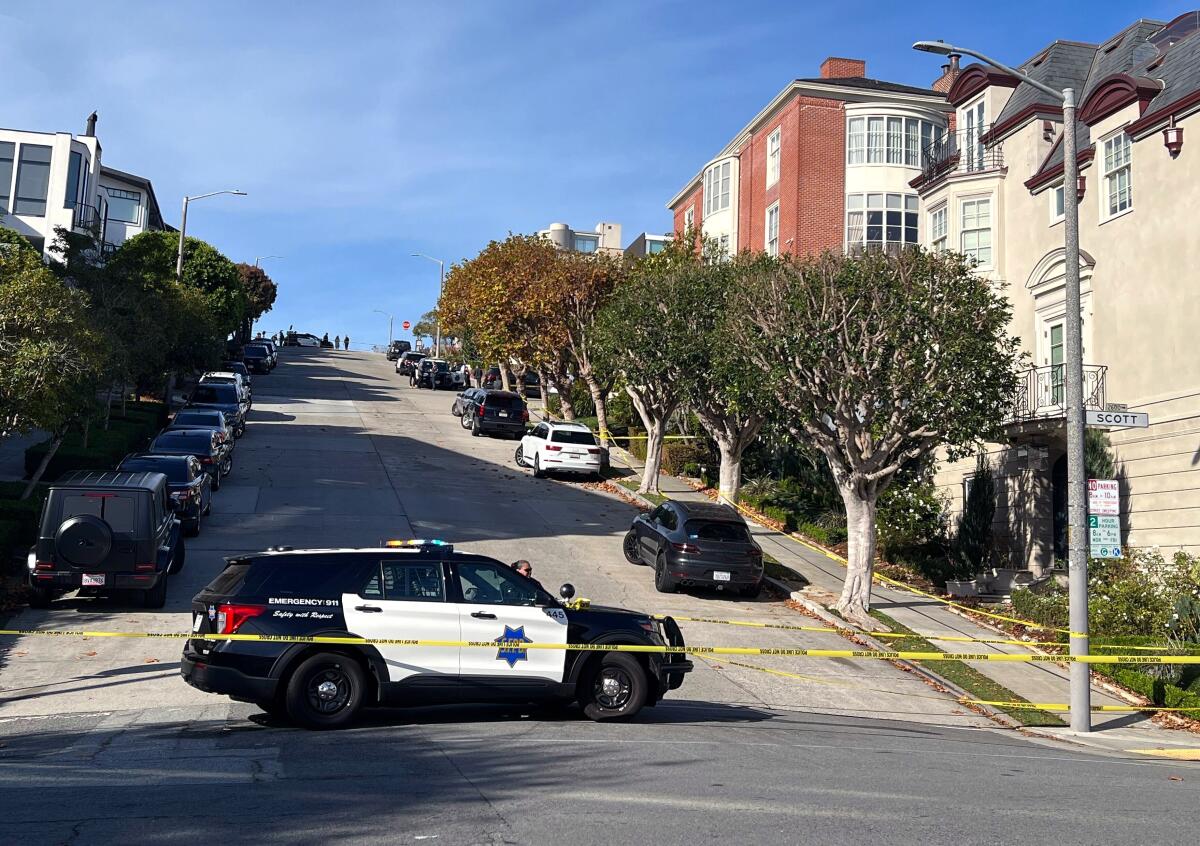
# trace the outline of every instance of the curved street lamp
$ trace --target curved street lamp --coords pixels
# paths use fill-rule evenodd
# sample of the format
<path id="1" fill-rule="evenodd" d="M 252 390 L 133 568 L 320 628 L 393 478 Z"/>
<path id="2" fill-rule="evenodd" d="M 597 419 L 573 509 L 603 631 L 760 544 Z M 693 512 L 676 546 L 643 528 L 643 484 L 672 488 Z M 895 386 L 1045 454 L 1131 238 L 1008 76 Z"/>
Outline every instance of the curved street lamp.
<path id="1" fill-rule="evenodd" d="M 246 196 L 246 192 L 236 189 L 227 189 L 194 196 L 184 196 L 182 206 L 181 224 L 179 232 L 176 273 L 177 279 L 181 279 L 182 275 L 184 248 L 189 202 L 223 194 L 229 194 L 239 196 Z"/>
<path id="2" fill-rule="evenodd" d="M 439 264 L 440 273 L 439 280 L 439 304 L 444 284 L 444 261 L 422 253 L 412 253 L 412 257 L 420 257 Z M 436 357 L 441 358 L 441 333 L 440 314 L 439 314 L 436 325 L 435 353 Z"/>

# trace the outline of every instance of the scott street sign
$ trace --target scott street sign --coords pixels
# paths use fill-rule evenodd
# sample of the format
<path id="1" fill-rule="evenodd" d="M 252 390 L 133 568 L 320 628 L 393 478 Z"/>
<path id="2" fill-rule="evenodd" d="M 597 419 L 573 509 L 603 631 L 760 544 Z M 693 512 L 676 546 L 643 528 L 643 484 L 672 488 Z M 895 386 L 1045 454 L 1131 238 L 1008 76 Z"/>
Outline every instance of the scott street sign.
<path id="1" fill-rule="evenodd" d="M 1145 428 L 1149 426 L 1149 418 L 1148 413 L 1120 411 L 1101 411 L 1087 408 L 1085 421 L 1087 426 L 1101 428 Z"/>

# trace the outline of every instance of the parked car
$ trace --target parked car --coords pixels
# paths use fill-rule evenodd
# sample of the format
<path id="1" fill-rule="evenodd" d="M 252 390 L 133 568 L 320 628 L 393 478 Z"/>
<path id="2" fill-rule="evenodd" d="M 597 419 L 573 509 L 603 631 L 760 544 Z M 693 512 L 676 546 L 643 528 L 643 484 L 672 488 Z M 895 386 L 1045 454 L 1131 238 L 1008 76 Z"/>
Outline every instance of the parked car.
<path id="1" fill-rule="evenodd" d="M 211 478 L 194 455 L 167 455 L 140 453 L 126 456 L 116 470 L 122 472 L 156 472 L 164 474 L 167 478 L 170 497 L 175 513 L 182 523 L 184 531 L 188 536 L 197 536 L 200 531 L 202 517 L 211 513 L 212 491 Z"/>
<path id="2" fill-rule="evenodd" d="M 223 479 L 231 472 L 233 464 L 232 445 L 225 444 L 214 429 L 179 429 L 165 430 L 155 437 L 147 448 L 146 453 L 162 455 L 189 455 L 197 458 L 202 468 L 211 478 L 213 491 L 219 491 Z"/>
<path id="3" fill-rule="evenodd" d="M 42 509 L 38 538 L 28 558 L 31 605 L 46 608 L 55 597 L 78 588 L 83 596 L 129 589 L 143 594 L 145 607 L 162 608 L 166 601 L 168 576 L 181 570 L 186 559 L 181 522 L 177 519 L 170 499 L 168 477 L 158 472 L 76 472 L 59 479 L 51 487 Z"/>
<path id="4" fill-rule="evenodd" d="M 405 353 L 412 349 L 411 342 L 403 340 L 393 340 L 386 351 L 386 358 L 390 361 L 396 361 Z"/>
<path id="5" fill-rule="evenodd" d="M 525 433 L 529 415 L 525 402 L 515 393 L 496 390 L 479 390 L 467 401 L 463 402 L 463 412 L 460 419 L 462 427 L 470 430 L 475 437 L 484 434 L 499 434 L 520 439 Z"/>
<path id="6" fill-rule="evenodd" d="M 176 413 L 164 430 L 209 428 L 218 432 L 223 440 L 232 448 L 235 442 L 232 429 L 225 420 L 224 416 L 220 411 L 213 409 L 191 409 L 185 408 Z"/>
<path id="7" fill-rule="evenodd" d="M 563 472 L 599 476 L 604 463 L 603 458 L 604 450 L 597 442 L 594 435 L 587 427 L 577 423 L 544 421 L 539 423 L 523 437 L 515 453 L 515 461 L 519 467 L 532 467 L 535 477 L 542 478 L 549 472 Z"/>
<path id="8" fill-rule="evenodd" d="M 244 434 L 246 424 L 245 419 L 250 407 L 249 401 L 240 395 L 236 385 L 221 383 L 202 383 L 197 385 L 189 397 L 185 407 L 190 408 L 217 409 L 223 413 L 235 436 L 239 438 Z"/>
<path id="9" fill-rule="evenodd" d="M 179 667 L 184 681 L 202 691 L 255 703 L 265 711 L 310 729 L 333 729 L 351 725 L 361 708 L 379 705 L 486 702 L 576 702 L 591 720 L 627 720 L 681 686 L 693 666 L 674 618 L 612 607 L 562 604 L 537 583 L 495 559 L 455 550 L 447 544 L 393 542 L 376 549 L 290 550 L 238 555 L 192 600 L 192 636 L 184 645 Z M 363 638 L 498 641 L 498 649 L 464 649 L 396 644 L 329 646 L 289 642 L 297 637 L 322 636 Z M 574 643 L 675 648 L 668 653 L 520 648 L 505 640 L 564 645 Z M 277 636 L 257 643 L 217 638 L 231 633 Z M 567 601 L 575 594 L 568 583 L 558 593 Z"/>
<path id="10" fill-rule="evenodd" d="M 660 592 L 673 592 L 678 586 L 701 586 L 733 591 L 753 597 L 760 593 L 763 577 L 763 556 L 761 548 L 755 543 L 745 522 L 735 509 L 725 504 L 671 500 L 664 503 L 650 513 L 637 515 L 623 541 L 623 552 L 629 563 L 653 565 L 655 569 L 655 587 Z"/>
<path id="11" fill-rule="evenodd" d="M 321 338 L 310 333 L 306 333 L 288 332 L 285 336 L 284 345 L 296 347 L 319 347 L 321 344 Z"/>
<path id="12" fill-rule="evenodd" d="M 265 346 L 254 344 L 245 346 L 242 353 L 242 361 L 251 373 L 265 374 L 270 372 L 273 367 L 273 363 L 269 352 Z"/>
<path id="13" fill-rule="evenodd" d="M 409 376 L 411 377 L 421 361 L 427 357 L 426 353 L 414 351 L 406 351 L 396 360 L 395 371 L 398 374 Z"/>
<path id="14" fill-rule="evenodd" d="M 262 346 L 267 349 L 270 358 L 272 370 L 278 364 L 278 348 L 274 341 L 260 336 L 253 341 L 254 344 Z"/>
<path id="15" fill-rule="evenodd" d="M 252 406 L 252 392 L 249 381 L 237 373 L 230 371 L 211 371 L 202 375 L 199 381 L 200 384 L 232 384 L 237 386 L 240 396 L 244 398 L 248 407 Z"/>
<path id="16" fill-rule="evenodd" d="M 508 376 L 510 388 L 516 390 L 522 381 L 524 385 L 524 396 L 529 397 L 541 397 L 540 379 L 537 373 L 527 369 L 520 381 L 510 369 Z M 481 381 L 483 388 L 502 389 L 503 385 L 499 367 L 492 366 L 484 375 Z"/>
<path id="17" fill-rule="evenodd" d="M 463 378 L 460 372 L 452 371 L 448 362 L 442 359 L 424 358 L 418 368 L 417 387 L 435 390 L 444 389 L 452 389 L 461 384 Z"/>
<path id="18" fill-rule="evenodd" d="M 454 416 L 461 417 L 465 411 L 467 404 L 477 395 L 482 395 L 485 391 L 480 388 L 470 388 L 458 393 L 452 405 L 451 412 Z"/>
<path id="19" fill-rule="evenodd" d="M 221 371 L 235 373 L 241 376 L 247 386 L 252 388 L 252 382 L 251 375 L 249 370 L 242 361 L 223 361 L 221 365 Z"/>

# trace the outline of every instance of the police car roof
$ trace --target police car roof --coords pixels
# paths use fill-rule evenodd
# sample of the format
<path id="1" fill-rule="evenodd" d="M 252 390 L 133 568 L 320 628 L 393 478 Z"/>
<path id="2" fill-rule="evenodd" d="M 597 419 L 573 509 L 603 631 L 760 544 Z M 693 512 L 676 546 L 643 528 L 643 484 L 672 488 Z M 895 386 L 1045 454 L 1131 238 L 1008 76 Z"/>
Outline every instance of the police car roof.
<path id="1" fill-rule="evenodd" d="M 468 556 L 473 558 L 486 557 L 468 553 L 456 552 L 451 544 L 429 544 L 421 545 L 354 547 L 322 548 L 303 548 L 299 549 L 283 546 L 272 547 L 259 552 L 230 557 L 226 559 L 226 563 L 233 563 L 266 557 L 300 557 L 316 554 L 400 553 L 404 553 L 419 556 L 423 554 L 441 559 L 451 555 Z"/>

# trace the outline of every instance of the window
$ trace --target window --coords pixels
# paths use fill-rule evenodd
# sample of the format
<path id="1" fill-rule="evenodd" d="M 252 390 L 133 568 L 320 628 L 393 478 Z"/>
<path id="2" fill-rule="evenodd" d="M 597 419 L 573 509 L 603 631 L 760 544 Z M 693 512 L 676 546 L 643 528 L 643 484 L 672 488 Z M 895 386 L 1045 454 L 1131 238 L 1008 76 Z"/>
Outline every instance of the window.
<path id="1" fill-rule="evenodd" d="M 64 200 L 64 208 L 73 208 L 78 199 L 79 183 L 79 177 L 83 159 L 81 154 L 77 151 L 70 152 L 70 162 L 67 177 L 67 182 Z"/>
<path id="2" fill-rule="evenodd" d="M 1132 208 L 1131 179 L 1131 140 L 1122 129 L 1117 135 L 1104 141 L 1104 173 L 1107 201 L 1107 216 L 1112 216 Z"/>
<path id="3" fill-rule="evenodd" d="M 705 541 L 729 542 L 738 543 L 750 543 L 751 541 L 746 525 L 729 521 L 689 520 L 685 525 L 685 531 L 690 539 Z"/>
<path id="4" fill-rule="evenodd" d="M 947 206 L 942 206 L 931 213 L 929 217 L 930 229 L 930 239 L 931 247 L 936 251 L 940 252 L 946 250 L 947 240 Z"/>
<path id="5" fill-rule="evenodd" d="M 848 164 L 862 164 L 865 160 L 865 118 L 861 117 L 849 118 L 847 136 Z"/>
<path id="6" fill-rule="evenodd" d="M 895 251 L 906 245 L 916 245 L 918 241 L 918 199 L 916 195 L 871 193 L 846 195 L 846 247 L 851 252 L 869 247 Z"/>
<path id="7" fill-rule="evenodd" d="M 778 128 L 768 136 L 766 172 L 766 186 L 770 187 L 778 182 L 780 173 L 781 129 Z"/>
<path id="8" fill-rule="evenodd" d="M 684 213 L 684 230 L 686 231 L 694 228 L 694 214 L 695 210 L 694 207 L 688 207 Z"/>
<path id="9" fill-rule="evenodd" d="M 444 601 L 444 588 L 441 567 L 439 562 L 419 563 L 412 563 L 385 561 L 382 567 L 383 590 L 385 599 L 403 601 Z"/>
<path id="10" fill-rule="evenodd" d="M 777 202 L 767 209 L 766 216 L 765 249 L 769 256 L 778 256 L 779 252 L 779 203 Z"/>
<path id="11" fill-rule="evenodd" d="M 963 128 L 964 132 L 963 141 L 963 156 L 966 170 L 978 170 L 983 168 L 985 149 L 981 136 L 986 132 L 985 117 L 985 103 L 982 98 L 961 112 L 959 123 Z"/>
<path id="12" fill-rule="evenodd" d="M 666 246 L 666 242 L 655 240 L 647 240 L 646 245 L 646 253 L 649 255 L 653 255 L 662 252 Z"/>
<path id="13" fill-rule="evenodd" d="M 23 214 L 39 216 L 45 216 L 52 148 L 48 146 L 22 144 L 20 148 L 20 157 L 16 185 L 16 196 L 13 210 L 15 214 Z"/>
<path id="14" fill-rule="evenodd" d="M 7 213 L 9 209 L 10 192 L 12 180 L 15 151 L 15 144 L 11 142 L 0 142 L 0 213 Z"/>
<path id="15" fill-rule="evenodd" d="M 1064 189 L 1062 185 L 1058 185 L 1049 192 L 1050 198 L 1050 213 L 1051 225 L 1064 219 Z"/>
<path id="16" fill-rule="evenodd" d="M 108 187 L 104 189 L 108 197 L 109 219 L 123 222 L 137 224 L 140 219 L 139 215 L 141 198 L 140 192 L 130 191 Z"/>
<path id="17" fill-rule="evenodd" d="M 731 163 L 727 161 L 716 165 L 706 170 L 704 192 L 705 203 L 704 212 L 705 216 L 728 208 L 730 200 L 730 181 Z"/>
<path id="18" fill-rule="evenodd" d="M 460 562 L 457 567 L 464 602 L 476 604 L 534 606 L 541 600 L 545 602 L 548 598 L 543 591 L 539 591 L 535 582 L 506 567 L 488 562 Z"/>
<path id="19" fill-rule="evenodd" d="M 992 260 L 992 250 L 990 204 L 990 199 L 964 200 L 961 205 L 961 253 L 975 260 L 978 265 L 990 267 Z"/>
<path id="20" fill-rule="evenodd" d="M 63 496 L 62 513 L 61 520 L 65 521 L 73 517 L 87 515 L 97 517 L 107 523 L 114 533 L 131 533 L 137 531 L 137 501 L 133 495 L 106 492 L 66 492 Z"/>
<path id="21" fill-rule="evenodd" d="M 917 118 L 890 116 L 849 117 L 847 124 L 847 164 L 853 165 L 867 163 L 901 165 L 915 168 L 923 166 L 925 152 L 944 138 L 944 128 L 935 123 Z"/>
<path id="22" fill-rule="evenodd" d="M 551 441 L 555 443 L 564 443 L 574 445 L 578 445 L 595 446 L 596 442 L 591 432 L 574 429 L 559 429 L 552 432 Z"/>

